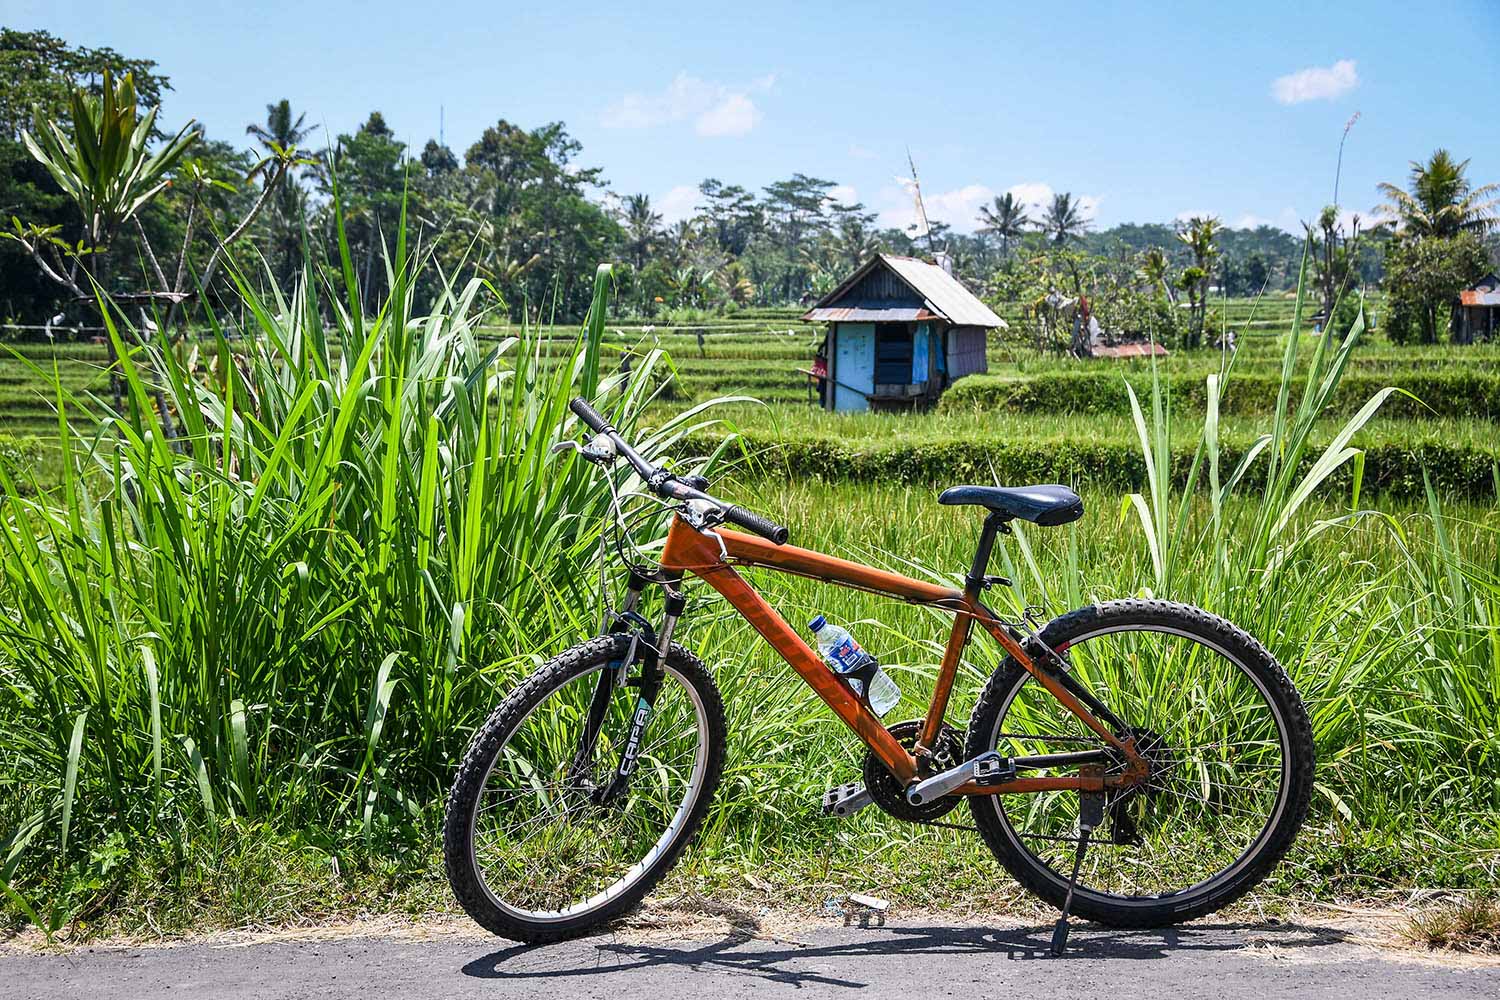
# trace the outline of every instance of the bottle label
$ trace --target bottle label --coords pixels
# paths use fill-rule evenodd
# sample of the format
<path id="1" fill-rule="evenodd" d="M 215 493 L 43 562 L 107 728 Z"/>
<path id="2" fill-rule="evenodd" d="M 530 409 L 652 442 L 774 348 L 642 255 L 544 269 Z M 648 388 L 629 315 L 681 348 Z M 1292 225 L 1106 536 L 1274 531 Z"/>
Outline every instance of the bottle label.
<path id="1" fill-rule="evenodd" d="M 830 649 L 827 655 L 834 665 L 837 673 L 846 674 L 858 670 L 873 659 L 851 639 L 846 639 Z"/>

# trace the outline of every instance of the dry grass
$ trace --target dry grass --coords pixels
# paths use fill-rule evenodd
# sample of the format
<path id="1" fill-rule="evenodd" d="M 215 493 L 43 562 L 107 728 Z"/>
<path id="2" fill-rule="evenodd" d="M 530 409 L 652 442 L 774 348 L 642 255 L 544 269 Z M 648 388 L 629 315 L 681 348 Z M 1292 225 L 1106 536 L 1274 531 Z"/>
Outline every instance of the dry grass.
<path id="1" fill-rule="evenodd" d="M 1409 940 L 1430 949 L 1494 955 L 1500 953 L 1500 903 L 1488 896 L 1472 896 L 1447 900 L 1418 911 L 1409 918 L 1401 933 Z"/>

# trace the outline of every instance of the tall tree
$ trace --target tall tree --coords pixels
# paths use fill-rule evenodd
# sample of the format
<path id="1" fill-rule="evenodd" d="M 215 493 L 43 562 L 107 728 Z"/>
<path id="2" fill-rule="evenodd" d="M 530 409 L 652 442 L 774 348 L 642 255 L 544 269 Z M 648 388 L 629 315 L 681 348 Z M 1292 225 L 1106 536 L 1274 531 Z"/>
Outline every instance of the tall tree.
<path id="1" fill-rule="evenodd" d="M 662 220 L 661 214 L 654 211 L 651 205 L 649 196 L 641 193 L 628 196 L 624 202 L 624 222 L 626 237 L 626 249 L 637 272 L 644 267 L 646 260 L 656 247 Z"/>
<path id="2" fill-rule="evenodd" d="M 465 162 L 477 181 L 473 204 L 482 207 L 489 220 L 485 253 L 495 264 L 493 271 L 514 311 L 529 305 L 565 316 L 580 316 L 586 311 L 594 264 L 618 244 L 622 230 L 586 192 L 602 185 L 600 168 L 582 168 L 574 161 L 582 148 L 559 121 L 528 130 L 501 119 L 466 151 Z"/>
<path id="3" fill-rule="evenodd" d="M 299 269 L 303 251 L 302 235 L 306 228 L 307 192 L 292 170 L 280 185 L 265 220 L 265 257 L 278 284 L 285 288 L 291 282 Z M 289 100 L 285 99 L 266 105 L 265 123 L 251 123 L 245 130 L 270 156 L 295 155 L 319 126 L 305 124 L 306 112 L 294 115 Z M 265 178 L 267 184 L 270 180 L 269 173 Z"/>
<path id="4" fill-rule="evenodd" d="M 366 305 L 380 300 L 385 276 L 375 265 L 385 245 L 394 244 L 400 222 L 405 188 L 405 144 L 397 140 L 380 112 L 374 110 L 354 134 L 340 134 L 319 178 L 325 193 L 332 194 L 336 186 L 341 201 L 345 228 L 352 255 L 359 261 L 361 295 Z"/>
<path id="5" fill-rule="evenodd" d="M 1388 182 L 1377 186 L 1387 200 L 1379 210 L 1397 221 L 1402 234 L 1418 238 L 1432 237 L 1450 238 L 1464 231 L 1486 232 L 1494 223 L 1494 211 L 1500 204 L 1500 184 L 1487 184 L 1474 189 L 1467 177 L 1468 160 L 1458 161 L 1445 149 L 1439 148 L 1424 162 L 1412 161 L 1407 190 Z"/>
<path id="6" fill-rule="evenodd" d="M 707 178 L 698 187 L 703 199 L 699 207 L 700 214 L 707 220 L 710 232 L 721 251 L 736 257 L 742 255 L 759 230 L 762 222 L 762 214 L 753 194 L 739 185 L 726 185 L 714 178 Z"/>
<path id="7" fill-rule="evenodd" d="M 1453 236 L 1395 240 L 1387 249 L 1384 287 L 1388 297 L 1386 332 L 1397 343 L 1412 341 L 1435 344 L 1446 331 L 1453 330 L 1459 292 L 1484 275 L 1491 265 L 1479 235 L 1471 230 Z"/>
<path id="8" fill-rule="evenodd" d="M 794 172 L 790 179 L 775 182 L 764 188 L 763 210 L 766 219 L 770 253 L 762 254 L 762 265 L 767 273 L 760 281 L 761 286 L 772 285 L 781 301 L 798 301 L 808 291 L 813 270 L 802 250 L 804 240 L 814 240 L 827 233 L 829 223 L 830 192 L 836 186 L 834 182 Z"/>
<path id="9" fill-rule="evenodd" d="M 1012 241 L 1019 239 L 1032 223 L 1025 206 L 1012 193 L 1008 192 L 994 198 L 991 205 L 981 206 L 978 219 L 981 224 L 980 232 L 1000 239 L 1002 257 L 1008 256 Z"/>
<path id="10" fill-rule="evenodd" d="M 1079 239 L 1092 228 L 1092 223 L 1083 213 L 1081 205 L 1076 201 L 1070 192 L 1055 194 L 1045 213 L 1041 229 L 1051 237 L 1052 242 L 1059 245 Z"/>
<path id="11" fill-rule="evenodd" d="M 1220 253 L 1216 240 L 1223 227 L 1219 219 L 1209 216 L 1191 218 L 1178 233 L 1178 240 L 1190 250 L 1194 263 L 1184 271 L 1180 279 L 1181 287 L 1188 293 L 1190 306 L 1190 322 L 1185 346 L 1196 347 L 1202 345 L 1209 289 Z"/>

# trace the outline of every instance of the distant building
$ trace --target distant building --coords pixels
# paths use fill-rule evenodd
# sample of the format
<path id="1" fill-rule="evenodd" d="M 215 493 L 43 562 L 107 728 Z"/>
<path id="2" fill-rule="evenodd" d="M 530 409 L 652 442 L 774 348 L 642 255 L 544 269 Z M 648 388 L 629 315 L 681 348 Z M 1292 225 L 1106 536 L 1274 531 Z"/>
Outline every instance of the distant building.
<path id="1" fill-rule="evenodd" d="M 1500 276 L 1491 272 L 1468 289 L 1460 292 L 1455 339 L 1463 343 L 1492 339 L 1500 328 Z"/>
<path id="2" fill-rule="evenodd" d="M 844 411 L 929 405 L 958 377 L 987 371 L 986 331 L 1008 325 L 943 267 L 911 257 L 876 254 L 802 316 L 803 321 L 828 324 L 822 404 L 828 410 Z"/>

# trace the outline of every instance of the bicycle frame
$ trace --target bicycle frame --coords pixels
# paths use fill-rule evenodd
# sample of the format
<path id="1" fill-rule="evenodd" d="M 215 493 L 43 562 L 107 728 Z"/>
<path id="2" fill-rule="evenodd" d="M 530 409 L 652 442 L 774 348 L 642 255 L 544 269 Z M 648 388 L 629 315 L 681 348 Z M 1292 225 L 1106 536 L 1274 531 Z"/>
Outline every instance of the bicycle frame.
<path id="1" fill-rule="evenodd" d="M 987 523 L 977 564 L 961 591 L 789 545 L 780 546 L 745 533 L 720 528 L 699 532 L 680 517 L 674 518 L 661 555 L 661 571 L 671 579 L 690 573 L 700 578 L 733 606 L 904 785 L 918 777 L 938 738 L 961 657 L 976 622 L 1069 711 L 1126 759 L 1124 774 L 1018 777 L 991 785 L 963 784 L 949 794 L 978 795 L 1066 790 L 1100 792 L 1137 783 L 1145 777 L 1145 762 L 1135 750 L 1134 738 L 1120 738 L 1101 717 L 1123 730 L 1118 720 L 1068 673 L 1036 662 L 1023 648 L 1021 636 L 979 601 L 985 584 L 981 562 L 986 562 L 998 522 Z M 924 724 L 913 753 L 904 748 L 874 713 L 841 682 L 786 620 L 736 571 L 736 566 L 766 569 L 951 611 L 955 617 Z M 1028 769 L 1077 764 L 1080 754 L 1052 754 L 1025 758 Z"/>

